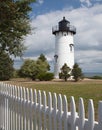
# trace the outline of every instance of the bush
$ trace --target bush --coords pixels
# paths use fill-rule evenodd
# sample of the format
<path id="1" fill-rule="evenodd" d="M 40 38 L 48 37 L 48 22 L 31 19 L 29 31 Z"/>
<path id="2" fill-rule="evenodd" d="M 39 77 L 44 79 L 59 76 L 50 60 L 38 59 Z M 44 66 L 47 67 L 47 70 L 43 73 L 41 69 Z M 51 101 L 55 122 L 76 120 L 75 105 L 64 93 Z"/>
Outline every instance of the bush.
<path id="1" fill-rule="evenodd" d="M 41 81 L 49 81 L 53 79 L 54 78 L 54 74 L 49 72 L 45 73 L 42 73 L 37 76 L 37 78 Z"/>

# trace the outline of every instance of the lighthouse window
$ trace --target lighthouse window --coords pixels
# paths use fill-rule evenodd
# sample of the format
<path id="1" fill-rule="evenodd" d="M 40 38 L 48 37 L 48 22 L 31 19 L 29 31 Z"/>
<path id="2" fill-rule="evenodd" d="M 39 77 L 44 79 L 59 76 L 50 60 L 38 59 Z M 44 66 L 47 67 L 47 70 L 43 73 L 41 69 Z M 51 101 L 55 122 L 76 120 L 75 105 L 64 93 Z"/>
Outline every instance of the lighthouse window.
<path id="1" fill-rule="evenodd" d="M 55 62 L 57 62 L 58 56 L 59 55 L 55 55 L 54 58 L 55 58 Z"/>
<path id="2" fill-rule="evenodd" d="M 70 52 L 74 51 L 73 50 L 73 46 L 75 45 L 71 44 L 69 45 L 70 47 Z"/>

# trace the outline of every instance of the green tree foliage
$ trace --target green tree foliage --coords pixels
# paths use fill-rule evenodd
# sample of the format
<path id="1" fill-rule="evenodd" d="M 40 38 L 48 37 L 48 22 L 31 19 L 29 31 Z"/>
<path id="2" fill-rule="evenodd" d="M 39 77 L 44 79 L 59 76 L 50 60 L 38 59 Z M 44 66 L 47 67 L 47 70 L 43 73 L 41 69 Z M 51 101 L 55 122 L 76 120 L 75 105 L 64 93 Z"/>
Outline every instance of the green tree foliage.
<path id="1" fill-rule="evenodd" d="M 73 67 L 72 72 L 73 78 L 74 78 L 76 82 L 81 79 L 83 78 L 82 70 L 81 69 L 77 63 L 75 63 Z"/>
<path id="2" fill-rule="evenodd" d="M 50 70 L 50 66 L 48 62 L 47 61 L 47 60 L 44 54 L 42 54 L 38 57 L 37 61 L 38 67 L 39 65 L 42 66 L 41 70 L 43 67 L 43 70 L 46 71 Z M 44 69 L 45 67 L 45 70 Z M 43 72 L 43 71 L 42 70 L 42 72 Z"/>
<path id="3" fill-rule="evenodd" d="M 64 79 L 66 82 L 69 77 L 70 77 L 70 73 L 71 69 L 67 66 L 66 62 L 62 67 L 61 70 L 61 74 L 60 72 L 59 77 Z"/>
<path id="4" fill-rule="evenodd" d="M 22 77 L 28 77 L 32 79 L 33 80 L 34 80 L 38 72 L 37 67 L 36 61 L 28 59 L 26 60 L 25 61 L 21 67 L 19 71 L 19 75 Z"/>
<path id="5" fill-rule="evenodd" d="M 42 73 L 37 76 L 37 78 L 41 81 L 48 81 L 53 79 L 54 78 L 54 74 L 49 72 L 45 72 L 47 73 Z"/>
<path id="6" fill-rule="evenodd" d="M 13 66 L 13 62 L 11 58 L 10 59 L 9 55 L 3 52 L 1 53 L 0 51 L 0 80 L 9 80 L 11 78 L 13 74 L 13 69 L 14 71 Z"/>
<path id="7" fill-rule="evenodd" d="M 0 0 L 0 52 L 3 51 L 11 55 L 17 56 L 21 56 L 22 55 L 25 48 L 23 43 L 22 42 L 23 39 L 26 34 L 30 33 L 31 28 L 29 22 L 30 24 L 30 20 L 28 12 L 32 10 L 31 9 L 30 4 L 36 0 Z"/>
<path id="8" fill-rule="evenodd" d="M 48 60 L 43 60 L 40 58 L 41 56 L 40 54 L 40 57 L 35 61 L 36 60 L 29 60 L 31 59 L 26 60 L 22 66 L 21 67 L 20 71 L 19 72 L 20 76 L 32 78 L 30 79 L 34 80 L 36 79 L 42 74 L 48 73 L 47 72 L 49 69 L 49 65 L 47 61 Z"/>
<path id="9" fill-rule="evenodd" d="M 44 62 L 47 60 L 45 56 L 43 55 L 45 54 L 40 54 L 40 57 L 39 55 L 38 60 L 40 60 Z"/>

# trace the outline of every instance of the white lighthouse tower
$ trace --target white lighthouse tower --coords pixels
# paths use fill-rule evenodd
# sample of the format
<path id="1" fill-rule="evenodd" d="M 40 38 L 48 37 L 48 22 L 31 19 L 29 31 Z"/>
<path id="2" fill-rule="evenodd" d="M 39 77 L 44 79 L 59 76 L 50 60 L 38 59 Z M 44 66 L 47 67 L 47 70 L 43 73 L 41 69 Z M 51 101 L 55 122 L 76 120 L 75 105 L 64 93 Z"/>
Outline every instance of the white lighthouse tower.
<path id="1" fill-rule="evenodd" d="M 59 78 L 59 74 L 61 70 L 60 70 L 65 63 L 72 69 L 74 64 L 74 44 L 73 37 L 75 33 L 76 35 L 76 28 L 73 26 L 69 24 L 71 23 L 64 18 L 66 17 L 63 17 L 63 20 L 59 22 L 58 26 L 56 26 L 52 28 L 52 32 L 55 36 L 55 53 L 54 57 L 55 61 L 54 66 L 54 74 L 55 78 Z"/>

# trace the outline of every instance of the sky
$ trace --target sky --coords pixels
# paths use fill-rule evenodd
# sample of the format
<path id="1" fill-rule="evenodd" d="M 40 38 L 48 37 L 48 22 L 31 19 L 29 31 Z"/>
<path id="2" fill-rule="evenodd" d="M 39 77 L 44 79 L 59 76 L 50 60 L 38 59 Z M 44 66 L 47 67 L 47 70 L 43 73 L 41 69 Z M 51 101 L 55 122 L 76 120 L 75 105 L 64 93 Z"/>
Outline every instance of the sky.
<path id="1" fill-rule="evenodd" d="M 75 62 L 77 62 L 84 72 L 101 72 L 102 74 L 102 0 L 37 0 L 37 2 L 31 5 L 32 7 L 32 12 L 30 12 L 31 24 L 30 22 L 32 29 L 32 33 L 26 36 L 24 40 L 24 44 L 27 48 L 22 59 L 18 58 L 15 59 L 15 67 L 18 68 L 22 65 L 23 61 L 28 58 L 36 60 L 42 52 L 44 54 L 49 62 L 51 67 L 51 71 L 53 71 L 54 65 L 55 37 L 52 33 L 52 27 L 58 25 L 58 22 L 62 20 L 64 15 L 69 22 L 70 20 L 70 24 L 75 26 L 77 31 L 75 36 L 74 34 L 75 57 Z"/>

